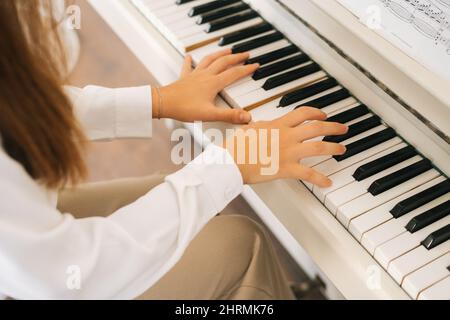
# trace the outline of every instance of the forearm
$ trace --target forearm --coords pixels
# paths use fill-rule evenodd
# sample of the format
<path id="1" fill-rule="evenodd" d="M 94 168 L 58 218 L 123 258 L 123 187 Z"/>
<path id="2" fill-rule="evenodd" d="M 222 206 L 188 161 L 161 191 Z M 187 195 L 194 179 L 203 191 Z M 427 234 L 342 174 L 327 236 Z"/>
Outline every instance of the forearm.
<path id="1" fill-rule="evenodd" d="M 105 140 L 119 138 L 150 138 L 152 134 L 152 97 L 151 90 L 149 86 L 113 89 L 95 86 L 88 86 L 84 88 L 77 88 L 69 86 L 65 88 L 67 94 L 72 101 L 75 114 L 91 140 Z"/>

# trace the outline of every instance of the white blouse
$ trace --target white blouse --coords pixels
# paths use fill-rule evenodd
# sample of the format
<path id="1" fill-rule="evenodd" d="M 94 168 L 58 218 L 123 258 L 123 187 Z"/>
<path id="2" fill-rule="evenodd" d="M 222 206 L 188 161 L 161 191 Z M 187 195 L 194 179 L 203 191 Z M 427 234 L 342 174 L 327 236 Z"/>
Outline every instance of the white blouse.
<path id="1" fill-rule="evenodd" d="M 224 149 L 210 145 L 203 154 L 177 173 L 167 177 L 165 182 L 135 202 L 119 210 L 107 218 L 97 217 L 76 220 L 70 213 L 59 212 L 56 208 L 57 193 L 45 189 L 31 178 L 20 164 L 10 158 L 0 146 L 0 295 L 7 296 L 17 299 L 134 299 L 152 286 L 177 263 L 194 236 L 233 199 L 242 192 L 243 182 L 239 171 L 231 157 Z M 151 137 L 152 121 L 151 90 L 147 87 L 112 89 L 90 86 L 83 89 L 67 88 L 68 93 L 74 102 L 76 112 L 90 139 L 107 139 L 137 137 Z"/>

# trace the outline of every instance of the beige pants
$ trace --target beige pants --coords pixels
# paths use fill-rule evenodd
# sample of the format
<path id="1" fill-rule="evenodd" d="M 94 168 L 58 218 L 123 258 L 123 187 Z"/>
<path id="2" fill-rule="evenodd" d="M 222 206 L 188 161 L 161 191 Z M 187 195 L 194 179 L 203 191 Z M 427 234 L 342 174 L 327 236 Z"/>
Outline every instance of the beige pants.
<path id="1" fill-rule="evenodd" d="M 155 285 L 138 299 L 168 299 L 172 300 L 183 299 L 187 300 L 222 299 L 294 299 L 292 294 L 283 275 L 268 237 L 260 226 L 249 218 L 235 215 L 215 217 L 199 234 L 192 242 L 179 262 Z M 87 184 L 74 189 L 61 192 L 58 205 L 59 209 L 64 212 L 69 212 L 79 218 L 87 217 L 91 214 L 107 216 L 122 207 L 136 200 L 154 187 L 163 182 L 164 175 L 156 175 L 144 178 L 120 180 L 103 183 Z"/>

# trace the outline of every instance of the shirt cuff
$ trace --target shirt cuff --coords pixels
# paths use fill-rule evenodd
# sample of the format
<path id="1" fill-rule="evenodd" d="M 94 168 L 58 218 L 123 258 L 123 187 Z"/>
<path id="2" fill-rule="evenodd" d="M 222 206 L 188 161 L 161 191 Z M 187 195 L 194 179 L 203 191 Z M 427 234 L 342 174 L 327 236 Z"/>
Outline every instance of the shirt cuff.
<path id="1" fill-rule="evenodd" d="M 209 197 L 207 202 L 213 206 L 214 215 L 220 212 L 243 191 L 243 178 L 234 160 L 226 149 L 210 144 L 203 153 L 181 170 L 167 178 L 168 181 L 183 180 L 185 184 L 200 185 L 204 191 L 205 196 Z"/>
<path id="2" fill-rule="evenodd" d="M 114 89 L 115 97 L 116 119 L 115 129 L 116 137 L 127 138 L 146 138 L 152 136 L 152 101 L 151 88 L 147 85 L 142 87 L 124 88 Z"/>

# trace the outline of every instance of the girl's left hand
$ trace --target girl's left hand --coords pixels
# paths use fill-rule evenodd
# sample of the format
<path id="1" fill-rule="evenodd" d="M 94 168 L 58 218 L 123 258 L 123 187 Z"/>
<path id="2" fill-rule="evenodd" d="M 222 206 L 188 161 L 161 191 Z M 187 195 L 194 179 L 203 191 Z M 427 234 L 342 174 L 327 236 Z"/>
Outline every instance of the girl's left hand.
<path id="1" fill-rule="evenodd" d="M 216 53 L 204 58 L 194 70 L 192 68 L 192 58 L 189 56 L 186 57 L 180 80 L 166 87 L 160 88 L 161 100 L 158 96 L 157 90 L 153 88 L 153 116 L 161 118 L 170 118 L 184 122 L 203 121 L 207 121 L 211 122 L 218 121 L 227 122 L 235 124 L 248 124 L 251 120 L 251 116 L 247 111 L 240 109 L 219 108 L 215 104 L 215 99 L 219 92 L 228 86 L 240 79 L 250 75 L 258 69 L 259 64 L 245 65 L 240 64 L 249 58 L 249 53 L 231 54 L 230 48 Z"/>

